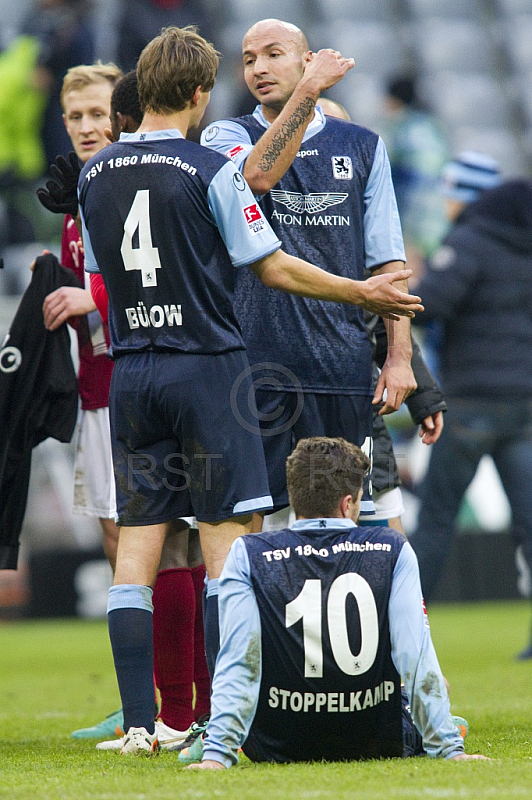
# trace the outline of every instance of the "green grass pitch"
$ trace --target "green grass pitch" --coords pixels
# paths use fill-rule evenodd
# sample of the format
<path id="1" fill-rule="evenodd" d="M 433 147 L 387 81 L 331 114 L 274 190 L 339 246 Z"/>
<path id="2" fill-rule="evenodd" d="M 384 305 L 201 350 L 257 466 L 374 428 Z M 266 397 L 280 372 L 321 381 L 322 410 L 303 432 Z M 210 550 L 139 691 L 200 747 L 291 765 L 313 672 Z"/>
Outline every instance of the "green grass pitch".
<path id="1" fill-rule="evenodd" d="M 69 739 L 72 729 L 93 724 L 118 707 L 119 703 L 105 622 L 57 621 L 0 623 L 0 798 L 11 800 L 89 800 L 184 799 L 285 800 L 332 798 L 343 800 L 373 800 L 453 798 L 530 798 L 532 794 L 532 662 L 515 663 L 514 654 L 526 644 L 530 627 L 530 604 L 522 602 L 435 606 L 429 611 L 433 637 L 443 670 L 450 683 L 453 712 L 469 719 L 470 733 L 466 743 L 468 752 L 481 752 L 495 759 L 489 762 L 458 763 L 417 759 L 345 764 L 258 766 L 244 760 L 238 767 L 222 773 L 194 773 L 180 768 L 175 754 L 163 753 L 156 759 L 126 759 L 113 752 L 96 751 L 92 742 Z"/>

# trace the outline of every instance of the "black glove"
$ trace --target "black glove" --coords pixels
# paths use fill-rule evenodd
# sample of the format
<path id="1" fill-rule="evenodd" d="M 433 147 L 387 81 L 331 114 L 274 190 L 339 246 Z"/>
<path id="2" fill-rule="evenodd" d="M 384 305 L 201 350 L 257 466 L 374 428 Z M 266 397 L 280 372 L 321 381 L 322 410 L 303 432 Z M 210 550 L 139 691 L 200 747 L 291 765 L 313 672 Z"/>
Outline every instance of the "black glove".
<path id="1" fill-rule="evenodd" d="M 46 181 L 46 188 L 37 188 L 37 195 L 43 206 L 54 213 L 69 214 L 75 217 L 78 212 L 77 185 L 81 167 L 77 155 L 71 150 L 67 159 L 59 154 L 49 169 L 55 180 Z"/>

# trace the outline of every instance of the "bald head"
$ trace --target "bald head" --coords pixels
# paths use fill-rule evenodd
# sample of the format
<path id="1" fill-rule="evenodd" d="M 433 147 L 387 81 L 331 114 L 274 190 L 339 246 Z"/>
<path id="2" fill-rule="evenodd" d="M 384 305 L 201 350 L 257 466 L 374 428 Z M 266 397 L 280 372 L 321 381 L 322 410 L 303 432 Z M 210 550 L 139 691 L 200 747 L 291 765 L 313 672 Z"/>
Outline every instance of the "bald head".
<path id="1" fill-rule="evenodd" d="M 262 43 L 267 40 L 271 40 L 271 43 L 280 43 L 289 48 L 302 55 L 308 52 L 309 49 L 307 39 L 301 30 L 296 26 L 292 24 L 278 19 L 271 18 L 259 21 L 249 28 L 244 37 L 243 42 L 244 53 L 249 45 L 255 47 L 258 41 Z"/>
<path id="2" fill-rule="evenodd" d="M 346 109 L 339 103 L 328 98 L 319 97 L 318 103 L 321 107 L 325 115 L 335 117 L 346 121 L 350 121 L 349 115 Z"/>
<path id="3" fill-rule="evenodd" d="M 275 19 L 265 19 L 254 24 L 245 35 L 243 45 L 244 78 L 249 89 L 262 106 L 266 119 L 271 122 L 287 103 L 304 73 L 306 64 L 311 60 L 312 54 L 308 49 L 307 41 L 301 30 L 294 25 Z"/>

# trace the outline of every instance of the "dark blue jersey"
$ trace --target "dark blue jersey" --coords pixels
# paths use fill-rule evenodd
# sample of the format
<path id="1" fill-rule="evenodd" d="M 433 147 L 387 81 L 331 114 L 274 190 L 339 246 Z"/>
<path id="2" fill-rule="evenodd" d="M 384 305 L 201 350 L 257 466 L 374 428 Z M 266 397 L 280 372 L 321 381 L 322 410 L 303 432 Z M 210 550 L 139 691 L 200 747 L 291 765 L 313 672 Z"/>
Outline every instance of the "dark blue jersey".
<path id="1" fill-rule="evenodd" d="M 320 111 L 308 128 L 300 150 L 289 169 L 272 190 L 260 199 L 260 205 L 287 253 L 297 256 L 340 276 L 362 281 L 365 266 L 372 268 L 387 261 L 404 258 L 399 223 L 388 163 L 382 141 L 370 130 L 332 118 L 324 119 Z M 306 391 L 371 395 L 371 355 L 361 308 L 338 303 L 325 302 L 277 293 L 261 285 L 254 275 L 241 273 L 237 278 L 235 308 L 243 333 L 251 363 L 273 362 L 291 370 Z M 267 124 L 259 110 L 252 115 L 218 122 L 203 133 L 201 142 L 230 156 L 243 169 L 244 159 L 264 133 Z M 295 390 L 293 382 L 275 368 L 263 373 L 273 375 L 279 381 L 278 388 Z M 264 384 L 263 389 L 273 388 Z"/>
<path id="2" fill-rule="evenodd" d="M 244 750 L 255 760 L 289 761 L 326 759 L 333 760 L 402 756 L 402 736 L 400 678 L 392 660 L 388 607 L 396 563 L 405 542 L 404 536 L 388 528 L 334 527 L 334 521 L 323 520 L 324 530 L 300 528 L 243 537 L 249 559 L 251 582 L 260 614 L 262 648 L 262 676 L 257 709 Z"/>
<path id="3" fill-rule="evenodd" d="M 227 159 L 183 138 L 176 129 L 126 135 L 89 161 L 80 175 L 79 195 L 84 227 L 85 265 L 88 272 L 101 270 L 109 296 L 109 323 L 113 356 L 145 350 L 213 354 L 245 348 L 233 308 L 234 268 L 249 264 L 276 250 L 280 246 L 241 175 Z"/>

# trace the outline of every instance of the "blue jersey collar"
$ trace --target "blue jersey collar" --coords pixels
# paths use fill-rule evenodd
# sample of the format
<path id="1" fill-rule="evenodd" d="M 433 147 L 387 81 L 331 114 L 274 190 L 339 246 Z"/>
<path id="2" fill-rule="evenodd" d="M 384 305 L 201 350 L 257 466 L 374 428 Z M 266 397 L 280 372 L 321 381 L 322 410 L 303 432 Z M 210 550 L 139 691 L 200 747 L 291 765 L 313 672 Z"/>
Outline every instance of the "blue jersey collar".
<path id="1" fill-rule="evenodd" d="M 307 127 L 303 138 L 303 142 L 323 129 L 326 121 L 325 116 L 320 106 L 315 107 L 314 117 Z M 260 104 L 256 106 L 252 116 L 265 128 L 269 128 L 271 123 L 268 122 L 264 116 L 261 105 Z"/>
<path id="2" fill-rule="evenodd" d="M 356 527 L 355 523 L 350 519 L 344 518 L 317 518 L 315 519 L 305 519 L 297 520 L 291 525 L 291 529 L 300 531 L 304 530 L 343 529 L 351 529 Z"/>
<path id="3" fill-rule="evenodd" d="M 185 138 L 181 132 L 177 129 L 163 129 L 163 130 L 127 133 L 121 133 L 119 141 L 129 142 L 142 141 L 156 141 L 164 139 L 173 139 L 178 138 L 183 139 Z"/>

